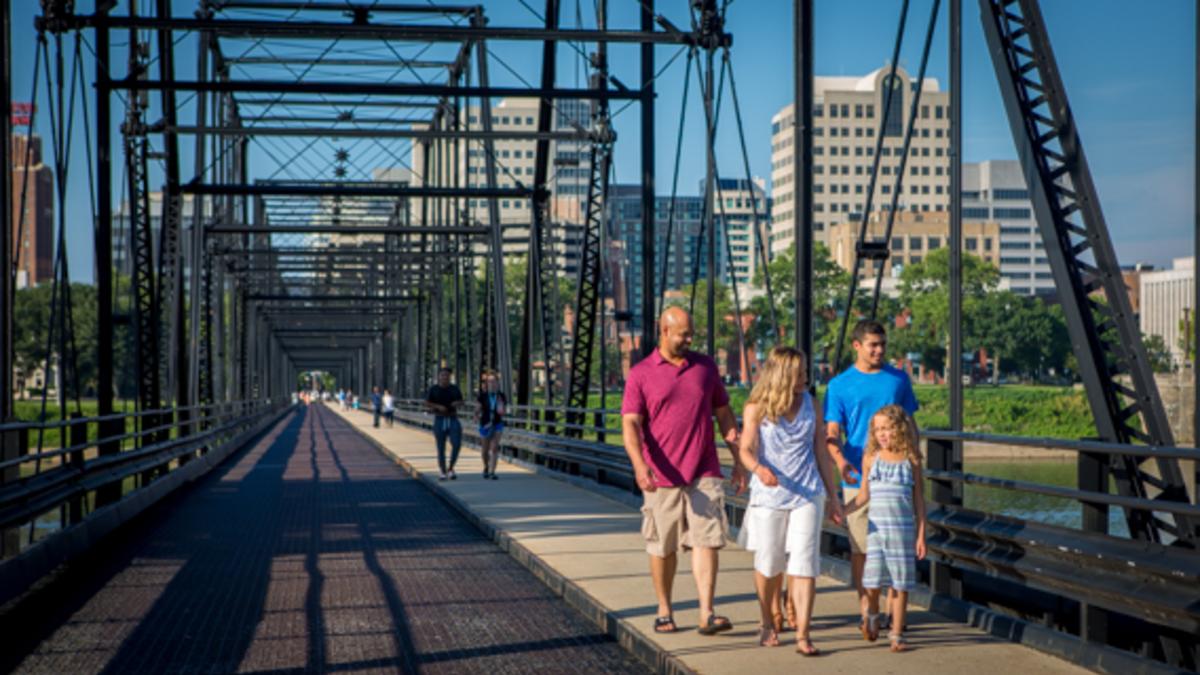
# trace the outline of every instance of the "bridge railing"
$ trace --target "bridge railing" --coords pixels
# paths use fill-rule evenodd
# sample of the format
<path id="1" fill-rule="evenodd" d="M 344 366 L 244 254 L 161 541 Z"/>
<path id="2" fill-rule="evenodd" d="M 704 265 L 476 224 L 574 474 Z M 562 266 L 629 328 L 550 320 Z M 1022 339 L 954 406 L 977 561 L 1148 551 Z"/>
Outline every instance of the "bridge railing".
<path id="1" fill-rule="evenodd" d="M 1200 552 L 1177 543 L 1136 541 L 1108 531 L 1108 508 L 1143 509 L 1200 519 L 1200 505 L 1111 494 L 1106 474 L 1110 456 L 1123 455 L 1200 462 L 1200 450 L 1195 448 L 1132 446 L 1098 441 L 1019 437 L 922 429 L 927 459 L 928 560 L 919 565 L 921 576 L 942 606 L 966 617 L 970 603 L 989 607 L 1060 634 L 1082 638 L 1082 645 L 1114 645 L 1140 657 L 1195 668 L 1200 649 Z M 631 469 L 622 446 L 619 409 L 569 410 L 560 406 L 513 406 L 501 450 L 508 455 L 553 470 L 637 492 Z M 963 443 L 1064 451 L 1081 456 L 1077 488 L 994 477 L 963 471 Z M 1079 529 L 964 507 L 965 485 L 1075 501 L 1082 513 Z M 433 421 L 419 400 L 402 401 L 398 415 L 404 423 L 429 428 Z M 832 555 L 849 554 L 844 528 L 826 522 L 823 548 Z M 731 523 L 740 525 L 746 504 L 744 498 L 731 495 L 727 501 Z M 567 412 L 579 413 L 592 424 L 566 423 Z M 478 441 L 475 425 L 463 423 L 467 442 Z M 565 437 L 568 429 L 577 432 L 580 438 Z M 473 411 L 469 405 L 461 416 L 468 419 Z"/>
<path id="2" fill-rule="evenodd" d="M 204 473 L 272 421 L 289 406 L 289 398 L 211 404 L 43 422 L 14 422 L 0 425 L 5 452 L 0 460 L 0 604 L 15 596 L 56 565 L 85 550 L 95 540 L 131 518 L 174 489 Z M 29 443 L 38 435 L 51 443 Z"/>

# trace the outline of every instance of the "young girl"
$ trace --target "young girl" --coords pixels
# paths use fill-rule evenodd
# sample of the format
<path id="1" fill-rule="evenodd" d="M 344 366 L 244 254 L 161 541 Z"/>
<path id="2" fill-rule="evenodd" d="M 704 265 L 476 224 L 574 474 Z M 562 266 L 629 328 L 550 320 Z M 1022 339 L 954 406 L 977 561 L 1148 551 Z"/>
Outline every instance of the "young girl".
<path id="1" fill-rule="evenodd" d="M 891 616 L 890 650 L 898 653 L 907 649 L 903 633 L 909 591 L 917 582 L 915 560 L 925 558 L 925 509 L 920 455 L 913 421 L 899 405 L 889 405 L 880 409 L 871 419 L 867 447 L 863 459 L 863 486 L 847 512 L 853 512 L 870 502 L 866 563 L 862 581 L 868 595 L 868 619 L 863 628 L 864 638 L 871 642 L 878 638 L 879 605 L 880 587 L 890 585 L 888 603 Z"/>
<path id="2" fill-rule="evenodd" d="M 822 515 L 826 510 L 840 523 L 842 511 L 841 502 L 826 499 L 835 494 L 832 461 L 826 449 L 824 425 L 819 402 L 808 394 L 804 354 L 797 349 L 781 346 L 773 349 L 743 411 L 743 433 L 738 457 L 751 474 L 751 494 L 742 529 L 746 549 L 754 551 L 755 578 L 762 619 L 759 643 L 763 646 L 776 646 L 783 619 L 777 607 L 785 570 L 789 576 L 789 587 L 796 616 L 791 620 L 797 632 L 797 652 L 807 656 L 820 653 L 808 637 L 816 577 L 820 570 L 820 539 Z"/>
<path id="3" fill-rule="evenodd" d="M 484 377 L 484 388 L 478 396 L 478 416 L 482 458 L 484 462 L 483 479 L 498 480 L 495 471 L 504 424 L 503 418 L 506 412 L 507 400 L 505 394 L 499 390 L 499 375 L 493 371 L 488 371 Z"/>

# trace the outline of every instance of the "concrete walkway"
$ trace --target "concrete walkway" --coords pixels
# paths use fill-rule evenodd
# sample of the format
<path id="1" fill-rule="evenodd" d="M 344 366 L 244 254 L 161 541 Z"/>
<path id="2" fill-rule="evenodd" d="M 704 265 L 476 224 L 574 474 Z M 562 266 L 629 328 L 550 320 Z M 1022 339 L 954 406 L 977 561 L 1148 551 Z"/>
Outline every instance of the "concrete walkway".
<path id="1" fill-rule="evenodd" d="M 855 593 L 844 584 L 827 577 L 819 577 L 811 637 L 824 655 L 807 660 L 794 652 L 794 633 L 783 633 L 781 648 L 757 647 L 758 610 L 754 592 L 751 554 L 731 544 L 721 553 L 716 605 L 719 612 L 730 617 L 736 629 L 714 637 L 702 637 L 694 630 L 698 621 L 695 589 L 687 556 L 680 556 L 679 576 L 675 585 L 675 612 L 681 631 L 665 637 L 652 633 L 656 607 L 640 530 L 640 513 L 635 509 L 591 491 L 501 461 L 496 481 L 482 481 L 479 452 L 465 447 L 457 465 L 458 480 L 439 482 L 432 434 L 402 426 L 375 429 L 367 412 L 337 412 L 483 529 L 552 588 L 642 658 L 658 664 L 660 672 L 693 672 L 739 675 L 800 667 L 807 673 L 960 673 L 993 667 L 1023 674 L 1088 672 L 1072 664 L 1014 643 L 1006 642 L 922 609 L 910 606 L 907 654 L 890 654 L 885 638 L 873 644 L 863 641 L 857 629 L 858 613 Z"/>

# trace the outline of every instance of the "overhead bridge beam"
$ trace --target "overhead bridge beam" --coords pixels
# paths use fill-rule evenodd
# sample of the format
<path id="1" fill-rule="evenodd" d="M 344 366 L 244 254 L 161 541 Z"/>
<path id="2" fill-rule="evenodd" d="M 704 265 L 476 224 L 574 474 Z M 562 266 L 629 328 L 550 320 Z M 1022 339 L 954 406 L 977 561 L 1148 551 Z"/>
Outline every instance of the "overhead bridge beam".
<path id="1" fill-rule="evenodd" d="M 348 196 L 415 198 L 528 198 L 533 196 L 534 190 L 528 187 L 498 188 L 379 186 L 356 184 L 280 184 L 190 183 L 181 187 L 184 193 L 197 195 L 234 196 L 300 196 L 305 197 Z"/>
<path id="2" fill-rule="evenodd" d="M 562 29 L 549 30 L 532 27 L 495 27 L 406 24 L 361 24 L 348 22 L 223 19 L 165 18 L 120 15 L 77 15 L 74 19 L 75 28 L 106 27 L 113 29 L 170 30 L 197 32 L 210 32 L 220 37 L 246 38 L 335 39 L 342 42 L 362 40 L 379 41 L 453 42 L 458 43 L 505 40 L 542 42 L 548 40 L 593 43 L 660 44 L 690 45 L 697 39 L 692 33 L 626 30 Z"/>
<path id="3" fill-rule="evenodd" d="M 176 126 L 173 130 L 180 134 L 191 135 L 204 133 L 231 136 L 309 137 L 354 137 L 437 140 L 444 139 L 514 141 L 530 141 L 545 140 L 565 142 L 586 142 L 590 138 L 585 130 L 549 132 L 539 132 L 459 130 L 435 130 L 352 128 L 268 127 L 245 126 L 241 127 L 214 127 Z M 373 123 L 377 120 L 340 120 L 332 118 L 313 119 L 295 121 L 309 123 Z M 413 121 L 402 121 L 409 125 Z"/>
<path id="4" fill-rule="evenodd" d="M 638 90 L 604 90 L 552 88 L 456 86 L 432 84 L 273 80 L 178 80 L 170 81 L 121 78 L 110 81 L 110 89 L 149 91 L 153 90 L 190 91 L 216 93 L 274 93 L 415 96 L 448 98 L 459 97 L 530 98 L 547 97 L 557 99 L 573 99 L 638 100 L 648 95 Z"/>
<path id="5" fill-rule="evenodd" d="M 366 235 L 399 234 L 428 234 L 432 235 L 445 234 L 481 235 L 490 232 L 489 228 L 481 226 L 388 226 L 316 225 L 277 226 L 269 225 L 264 227 L 250 226 L 216 225 L 206 227 L 205 232 L 212 235 L 229 234 L 246 234 L 259 235 L 282 234 L 355 234 Z M 257 251 L 246 251 L 246 253 L 260 253 Z"/>

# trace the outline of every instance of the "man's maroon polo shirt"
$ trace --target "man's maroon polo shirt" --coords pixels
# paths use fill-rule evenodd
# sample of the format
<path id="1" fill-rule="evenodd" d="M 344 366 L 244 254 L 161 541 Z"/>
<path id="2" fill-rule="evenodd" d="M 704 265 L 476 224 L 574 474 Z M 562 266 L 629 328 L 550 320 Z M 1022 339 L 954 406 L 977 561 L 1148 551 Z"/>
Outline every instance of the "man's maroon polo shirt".
<path id="1" fill-rule="evenodd" d="M 721 381 L 715 362 L 706 355 L 689 352 L 684 363 L 677 367 L 663 357 L 657 349 L 631 369 L 627 378 L 622 405 L 622 414 L 640 414 L 645 420 L 642 426 L 642 450 L 644 458 L 654 472 L 657 487 L 686 486 L 701 477 L 723 477 L 714 442 L 713 410 L 728 405 L 729 397 Z"/>

